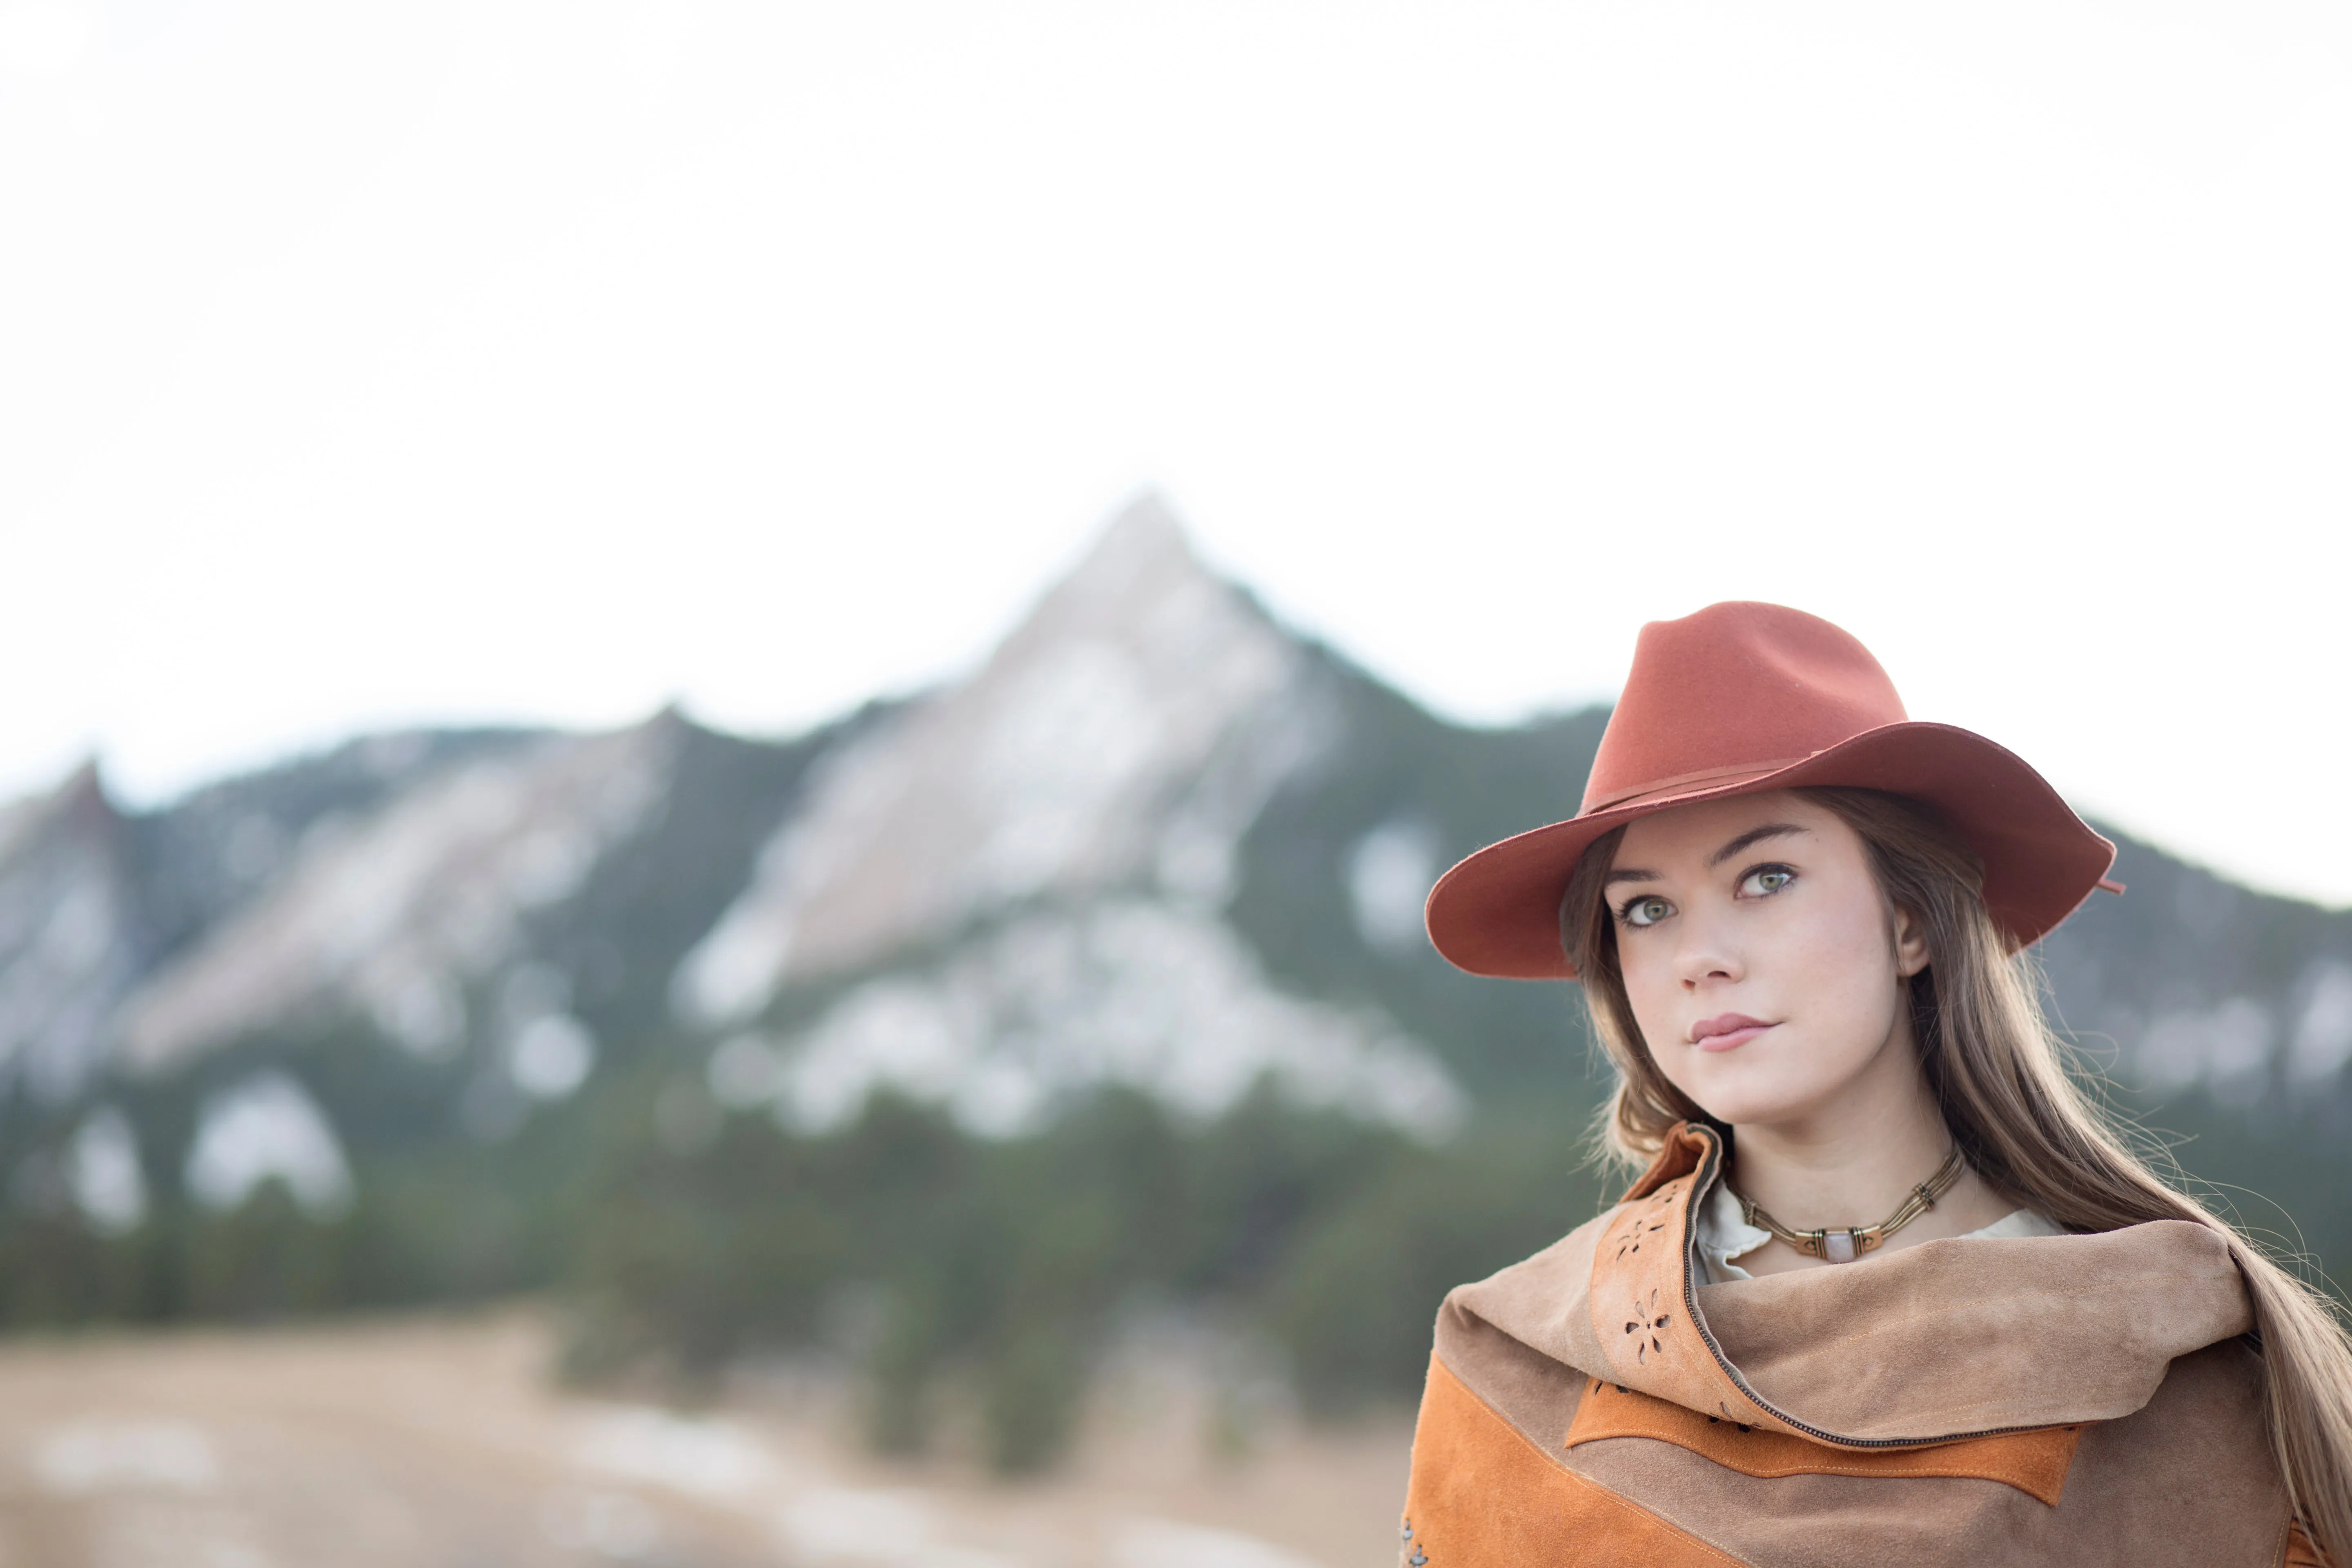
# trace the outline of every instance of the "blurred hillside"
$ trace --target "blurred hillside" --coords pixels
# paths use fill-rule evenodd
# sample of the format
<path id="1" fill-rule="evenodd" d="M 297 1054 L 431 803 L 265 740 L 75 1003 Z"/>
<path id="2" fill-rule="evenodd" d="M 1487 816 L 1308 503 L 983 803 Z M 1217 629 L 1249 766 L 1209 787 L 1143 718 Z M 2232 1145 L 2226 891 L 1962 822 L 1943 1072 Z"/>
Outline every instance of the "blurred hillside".
<path id="1" fill-rule="evenodd" d="M 567 1305 L 576 1373 L 707 1375 L 747 1352 L 810 1349 L 858 1370 L 867 1435 L 883 1449 L 914 1450 L 959 1420 L 1001 1469 L 1048 1465 L 1068 1439 L 1091 1370 L 1135 1321 L 1171 1312 L 1218 1326 L 1235 1443 L 1271 1387 L 1324 1411 L 1410 1396 L 1439 1294 L 1570 1229 L 1604 1196 L 1580 1148 L 1599 1090 L 1567 988 L 1471 981 L 1429 951 L 1418 912 L 1434 875 L 1477 844 L 1572 812 L 1606 716 L 1599 709 L 1500 731 L 1450 726 L 1271 619 L 1196 563 L 1170 519 L 1140 502 L 967 683 L 777 743 L 709 732 L 672 712 L 603 736 L 510 731 L 386 734 L 213 786 L 151 815 L 121 811 L 89 772 L 0 815 L 1 1321 L 12 1326 L 256 1317 L 553 1289 Z M 2123 844 L 2124 899 L 2097 899 L 2045 945 L 2057 1005 L 2127 1108 L 2182 1138 L 2180 1162 L 2263 1226 L 2339 1267 L 2352 1260 L 2352 1199 L 2339 1135 L 2352 1121 L 2352 916 L 2255 894 L 2136 842 Z"/>

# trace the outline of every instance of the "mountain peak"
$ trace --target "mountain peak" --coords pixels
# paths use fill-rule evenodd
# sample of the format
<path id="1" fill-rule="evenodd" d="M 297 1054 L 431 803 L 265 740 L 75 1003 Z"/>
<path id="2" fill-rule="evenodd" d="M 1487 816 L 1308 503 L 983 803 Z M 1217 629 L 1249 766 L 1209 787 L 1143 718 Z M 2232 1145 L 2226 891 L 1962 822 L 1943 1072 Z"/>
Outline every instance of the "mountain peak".
<path id="1" fill-rule="evenodd" d="M 1159 492 L 1148 489 L 1136 495 L 1101 528 L 1095 542 L 1064 582 L 1123 577 L 1156 564 L 1182 564 L 1203 575 L 1209 574 L 1192 548 L 1186 530 Z"/>
<path id="2" fill-rule="evenodd" d="M 752 886 L 678 972 L 680 1012 L 696 1022 L 719 1023 L 757 1014 L 791 975 L 845 970 L 1022 900 L 1143 882 L 1186 899 L 1220 898 L 1235 843 L 1268 795 L 1312 750 L 1320 730 L 1302 710 L 1304 664 L 1296 647 L 1237 591 L 1202 564 L 1165 503 L 1149 493 L 1129 503 L 971 680 L 909 710 L 831 762 L 806 807 L 770 846 Z"/>
<path id="3" fill-rule="evenodd" d="M 100 763 L 96 757 L 89 757 L 76 766 L 56 792 L 56 799 L 71 804 L 75 809 L 98 808 L 110 816 L 116 815 L 116 808 L 105 787 Z"/>
<path id="4" fill-rule="evenodd" d="M 0 1085 L 17 1076 L 52 1103 L 70 1097 L 95 1073 L 102 1052 L 101 1024 L 131 984 L 140 959 L 142 933 L 131 894 L 123 818 L 107 795 L 96 763 L 85 763 L 50 792 L 0 808 Z"/>
<path id="5" fill-rule="evenodd" d="M 245 1036 L 262 1035 L 323 1008 L 341 1007 L 372 1017 L 386 1035 L 432 1060 L 463 1044 L 467 987 L 523 953 L 532 913 L 572 897 L 607 854 L 636 835 L 667 797 L 685 721 L 664 713 L 632 728 L 596 735 L 543 735 L 517 747 L 452 759 L 336 831 L 307 835 L 266 893 L 225 919 L 144 982 L 121 1010 L 117 1038 L 121 1063 L 136 1071 L 156 1071 Z"/>
<path id="6" fill-rule="evenodd" d="M 1186 530 L 1159 489 L 1148 487 L 1135 493 L 1104 525 L 1097 538 L 1097 551 L 1116 542 L 1144 539 L 1166 545 L 1188 547 Z"/>
<path id="7" fill-rule="evenodd" d="M 109 830 L 121 822 L 121 812 L 106 790 L 99 763 L 93 758 L 83 761 L 56 785 L 45 791 L 0 805 L 0 856 L 16 841 L 74 828 Z"/>
<path id="8" fill-rule="evenodd" d="M 1036 645 L 1083 637 L 1117 636 L 1118 627 L 1168 613 L 1183 616 L 1182 602 L 1212 597 L 1241 604 L 1240 595 L 1208 568 L 1192 548 L 1184 528 L 1157 492 L 1146 491 L 1132 500 L 1105 525 L 1091 546 L 1038 602 L 1028 616 L 992 655 L 991 665 L 1033 657 Z"/>

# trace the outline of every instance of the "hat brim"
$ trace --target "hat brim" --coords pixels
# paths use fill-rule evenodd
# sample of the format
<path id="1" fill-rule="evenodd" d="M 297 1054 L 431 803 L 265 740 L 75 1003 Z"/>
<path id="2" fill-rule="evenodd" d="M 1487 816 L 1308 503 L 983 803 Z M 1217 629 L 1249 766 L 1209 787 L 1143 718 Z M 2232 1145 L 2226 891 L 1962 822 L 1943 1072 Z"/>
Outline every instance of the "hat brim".
<path id="1" fill-rule="evenodd" d="M 2081 905 L 2113 866 L 2116 847 L 2082 820 L 2029 763 L 1995 742 L 1955 726 L 1910 721 L 1874 728 L 1794 763 L 1676 793 L 1664 793 L 1528 831 L 1480 849 L 1451 868 L 1433 888 L 1424 912 L 1433 946 L 1454 965 L 1474 974 L 1500 978 L 1573 980 L 1578 974 L 1560 941 L 1559 905 L 1577 861 L 1594 840 L 1627 822 L 1687 805 L 1807 785 L 1863 787 L 1906 796 L 1935 806 L 1984 860 L 1986 905 L 2014 951 L 2042 938 Z"/>

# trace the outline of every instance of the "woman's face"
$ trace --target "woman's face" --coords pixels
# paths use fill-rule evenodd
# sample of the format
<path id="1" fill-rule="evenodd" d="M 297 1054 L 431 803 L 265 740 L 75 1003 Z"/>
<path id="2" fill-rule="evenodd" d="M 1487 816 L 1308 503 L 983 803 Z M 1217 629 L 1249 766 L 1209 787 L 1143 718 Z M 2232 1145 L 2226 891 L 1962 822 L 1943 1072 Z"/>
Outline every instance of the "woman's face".
<path id="1" fill-rule="evenodd" d="M 1840 1097 L 1875 1068 L 1916 1072 L 1901 979 L 1926 966 L 1925 946 L 1914 919 L 1889 907 L 1874 879 L 1860 837 L 1836 815 L 1792 794 L 1775 793 L 1688 806 L 1636 820 L 1628 826 L 1612 858 L 1606 896 L 1631 1005 L 1654 1059 L 1665 1077 L 1710 1115 L 1735 1125 L 1788 1123 L 1839 1109 Z"/>

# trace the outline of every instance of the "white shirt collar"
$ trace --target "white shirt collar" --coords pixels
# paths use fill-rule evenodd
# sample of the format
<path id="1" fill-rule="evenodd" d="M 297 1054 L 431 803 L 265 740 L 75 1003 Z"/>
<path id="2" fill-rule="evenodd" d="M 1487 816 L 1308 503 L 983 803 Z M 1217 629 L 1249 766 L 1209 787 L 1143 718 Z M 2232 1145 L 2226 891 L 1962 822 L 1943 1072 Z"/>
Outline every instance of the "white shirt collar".
<path id="1" fill-rule="evenodd" d="M 1754 1278 L 1732 1260 L 1750 1253 L 1772 1238 L 1769 1232 L 1747 1223 L 1739 1202 L 1726 1184 L 1718 1182 L 1696 1216 L 1696 1238 L 1704 1284 Z M 2063 1235 L 2062 1228 L 2034 1210 L 2018 1208 L 1996 1222 L 1957 1239 L 1997 1239 Z"/>

